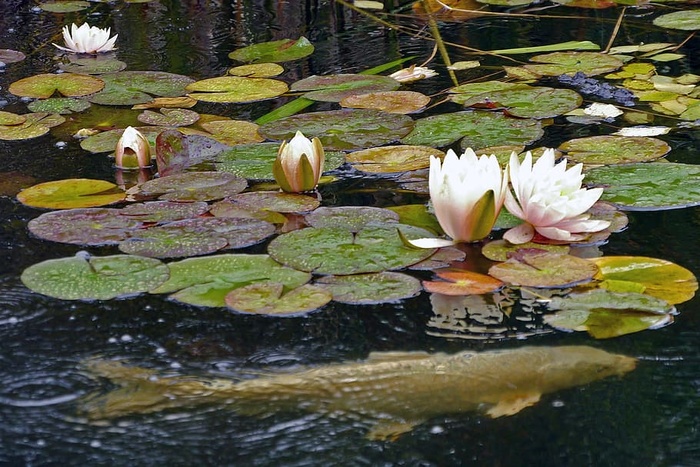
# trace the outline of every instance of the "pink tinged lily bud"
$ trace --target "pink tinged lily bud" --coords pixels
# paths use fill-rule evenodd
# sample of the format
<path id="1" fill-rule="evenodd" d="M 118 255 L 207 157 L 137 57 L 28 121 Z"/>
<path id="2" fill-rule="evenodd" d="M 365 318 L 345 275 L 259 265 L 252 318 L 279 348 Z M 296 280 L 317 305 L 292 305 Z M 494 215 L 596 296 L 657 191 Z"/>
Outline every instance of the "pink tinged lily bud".
<path id="1" fill-rule="evenodd" d="M 281 189 L 286 192 L 299 193 L 314 190 L 323 171 L 325 157 L 323 148 L 318 138 L 308 139 L 301 132 L 297 131 L 294 137 L 288 142 L 284 141 L 279 149 L 277 157 L 273 164 L 273 174 Z"/>
<path id="2" fill-rule="evenodd" d="M 435 214 L 442 229 L 456 242 L 471 242 L 480 240 L 489 235 L 504 203 L 508 181 L 507 173 L 502 170 L 498 161 L 494 155 L 477 157 L 473 150 L 469 148 L 458 158 L 452 149 L 448 151 L 442 163 L 438 157 L 432 156 L 430 162 L 429 187 L 431 200 Z"/>
<path id="3" fill-rule="evenodd" d="M 74 22 L 69 29 L 68 25 L 63 28 L 63 35 L 65 46 L 53 44 L 56 47 L 67 52 L 87 54 L 94 54 L 111 51 L 115 49 L 115 44 L 118 34 L 110 38 L 110 28 L 103 29 L 96 27 L 91 27 L 86 23 L 82 24 L 79 28 Z"/>
<path id="4" fill-rule="evenodd" d="M 525 243 L 533 239 L 535 233 L 554 240 L 569 242 L 585 239 L 588 234 L 603 230 L 611 224 L 607 221 L 590 219 L 590 215 L 586 213 L 600 197 L 603 192 L 603 188 L 586 189 L 581 187 L 584 176 L 582 172 L 582 163 L 567 169 L 565 160 L 555 165 L 554 149 L 547 149 L 533 165 L 531 152 L 527 152 L 522 165 L 515 153 L 512 153 L 508 169 L 513 190 L 507 192 L 505 205 L 509 212 L 525 222 L 521 225 L 507 231 L 503 238 L 514 244 Z"/>
<path id="5" fill-rule="evenodd" d="M 125 169 L 133 169 L 149 167 L 151 164 L 151 154 L 150 145 L 146 137 L 133 127 L 129 126 L 124 131 L 117 143 L 115 150 L 115 163 L 118 168 Z"/>

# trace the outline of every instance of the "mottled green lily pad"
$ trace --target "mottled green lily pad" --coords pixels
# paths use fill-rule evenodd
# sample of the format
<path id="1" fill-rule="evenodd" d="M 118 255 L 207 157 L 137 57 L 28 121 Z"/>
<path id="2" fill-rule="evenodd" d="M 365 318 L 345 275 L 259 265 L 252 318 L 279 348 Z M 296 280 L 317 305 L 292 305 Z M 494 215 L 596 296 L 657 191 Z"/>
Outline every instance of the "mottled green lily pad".
<path id="1" fill-rule="evenodd" d="M 545 253 L 541 252 L 527 253 L 515 256 L 505 262 L 494 265 L 489 270 L 489 275 L 512 285 L 548 288 L 558 288 L 568 286 L 590 280 L 598 272 L 598 267 L 590 261 L 573 256 L 553 253 Z"/>
<path id="2" fill-rule="evenodd" d="M 296 92 L 303 91 L 309 91 L 304 94 L 305 98 L 317 101 L 330 102 L 339 102 L 346 97 L 374 92 L 387 91 L 393 91 L 399 87 L 400 83 L 394 79 L 387 76 L 354 74 L 336 74 L 334 75 L 318 76 L 314 75 L 296 82 L 291 86 L 291 90 Z"/>
<path id="3" fill-rule="evenodd" d="M 531 242 L 515 245 L 503 240 L 495 240 L 489 242 L 482 247 L 481 253 L 487 258 L 493 261 L 497 261 L 502 262 L 507 260 L 509 255 L 519 250 L 530 250 L 535 249 L 565 255 L 569 253 L 570 249 L 569 245 L 558 245 L 540 244 Z"/>
<path id="4" fill-rule="evenodd" d="M 611 55 L 597 52 L 556 52 L 532 57 L 529 61 L 537 63 L 536 65 L 528 64 L 523 67 L 529 71 L 544 76 L 559 76 L 564 74 L 568 74 L 572 75 L 578 72 L 584 73 L 587 76 L 593 76 L 614 71 L 623 66 L 623 62 L 619 59 Z"/>
<path id="5" fill-rule="evenodd" d="M 142 227 L 144 223 L 137 219 L 122 216 L 120 209 L 98 208 L 87 208 L 83 209 L 72 209 L 61 211 L 54 211 L 45 213 L 28 222 L 28 228 L 31 233 L 41 239 L 64 243 L 95 246 L 96 245 L 117 244 L 128 236 L 130 232 Z"/>
<path id="6" fill-rule="evenodd" d="M 318 279 L 315 284 L 327 290 L 332 294 L 334 301 L 356 305 L 369 305 L 385 303 L 393 303 L 416 296 L 422 291 L 420 280 L 406 274 L 395 272 L 378 272 L 380 273 L 358 274 L 343 276 L 325 276 Z"/>
<path id="7" fill-rule="evenodd" d="M 19 62 L 25 59 L 26 55 L 22 52 L 10 49 L 0 49 L 0 61 L 7 64 Z"/>
<path id="8" fill-rule="evenodd" d="M 344 98 L 339 102 L 341 106 L 346 108 L 367 109 L 371 109 L 394 113 L 407 114 L 417 112 L 426 107 L 430 102 L 430 97 L 418 92 L 410 91 L 386 91 L 382 92 L 372 92 L 364 94 L 352 95 Z"/>
<path id="9" fill-rule="evenodd" d="M 140 221 L 140 222 L 159 223 L 171 222 L 186 219 L 198 217 L 206 213 L 209 209 L 209 205 L 205 202 L 191 202 L 183 203 L 168 201 L 150 201 L 150 202 L 131 204 L 125 207 L 120 210 L 121 216 Z"/>
<path id="10" fill-rule="evenodd" d="M 4 111 L 0 111 L 0 125 L 4 126 L 7 125 L 11 126 L 23 124 L 26 120 L 26 116 Z"/>
<path id="11" fill-rule="evenodd" d="M 201 126 L 212 135 L 213 138 L 222 143 L 231 146 L 261 142 L 265 139 L 259 135 L 258 130 L 259 126 L 255 123 L 241 120 L 215 120 L 217 121 L 204 122 Z"/>
<path id="12" fill-rule="evenodd" d="M 286 83 L 282 81 L 268 78 L 248 78 L 233 76 L 226 76 L 206 79 L 189 84 L 186 89 L 189 97 L 205 102 L 234 103 L 253 102 L 273 98 L 283 94 L 289 89 Z"/>
<path id="13" fill-rule="evenodd" d="M 296 40 L 288 39 L 273 41 L 251 45 L 234 51 L 229 54 L 229 58 L 243 62 L 254 63 L 277 62 L 283 62 L 296 60 L 312 54 L 314 50 L 314 46 L 303 36 Z"/>
<path id="14" fill-rule="evenodd" d="M 366 206 L 340 206 L 336 207 L 320 207 L 304 217 L 310 226 L 318 228 L 324 227 L 345 229 L 351 232 L 358 232 L 363 228 L 371 224 L 377 224 L 398 223 L 399 215 L 390 210 L 381 208 Z"/>
<path id="15" fill-rule="evenodd" d="M 583 163 L 589 165 L 599 165 L 625 164 L 635 162 L 645 162 L 661 158 L 669 152 L 671 148 L 666 142 L 655 138 L 647 137 L 630 137 L 605 135 L 569 140 L 557 148 L 566 154 L 566 158 L 575 163 Z"/>
<path id="16" fill-rule="evenodd" d="M 14 82 L 8 87 L 11 93 L 22 97 L 41 98 L 45 99 L 51 97 L 57 92 L 62 95 L 68 97 L 79 97 L 89 95 L 100 91 L 105 87 L 105 83 L 102 79 L 86 75 L 71 73 L 63 73 L 61 74 L 41 74 L 29 77 Z"/>
<path id="17" fill-rule="evenodd" d="M 110 55 L 101 54 L 97 54 L 92 56 L 76 55 L 69 56 L 71 62 L 59 64 L 60 69 L 66 72 L 82 74 L 100 74 L 113 72 L 117 72 L 123 70 L 127 67 L 126 63 L 119 60 Z"/>
<path id="18" fill-rule="evenodd" d="M 505 108 L 508 114 L 516 117 L 541 119 L 550 118 L 567 113 L 579 107 L 582 102 L 582 97 L 575 91 L 568 89 L 561 89 L 545 87 L 536 87 L 525 86 L 517 88 L 483 93 L 463 101 L 463 105 L 468 106 L 492 108 Z"/>
<path id="19" fill-rule="evenodd" d="M 191 125 L 198 121 L 200 117 L 198 113 L 187 109 L 173 109 L 163 108 L 158 112 L 146 110 L 137 117 L 140 122 L 151 125 L 162 126 L 173 126 L 175 127 Z"/>
<path id="20" fill-rule="evenodd" d="M 228 307 L 236 312 L 278 316 L 295 316 L 315 311 L 331 301 L 332 297 L 331 293 L 323 288 L 308 284 L 286 291 L 283 284 L 272 282 L 264 282 L 252 284 L 232 290 L 226 296 L 225 300 Z"/>
<path id="21" fill-rule="evenodd" d="M 228 75 L 243 77 L 254 77 L 259 78 L 277 76 L 283 73 L 284 69 L 282 66 L 275 63 L 261 63 L 257 64 L 243 65 L 235 67 L 228 70 Z"/>
<path id="22" fill-rule="evenodd" d="M 106 300 L 146 292 L 164 283 L 169 277 L 168 266 L 156 259 L 125 255 L 98 257 L 82 252 L 74 257 L 49 260 L 31 266 L 22 273 L 21 280 L 28 288 L 38 293 L 65 300 Z"/>
<path id="23" fill-rule="evenodd" d="M 260 134 L 268 139 L 279 140 L 290 140 L 297 131 L 301 131 L 307 138 L 319 137 L 324 147 L 331 150 L 348 150 L 379 146 L 393 142 L 405 136 L 412 130 L 414 123 L 410 117 L 403 115 L 370 110 L 340 110 L 336 111 L 314 112 L 284 118 L 262 125 L 259 130 Z"/>
<path id="24" fill-rule="evenodd" d="M 76 112 L 82 112 L 91 106 L 90 102 L 81 99 L 69 98 L 50 98 L 35 101 L 28 104 L 27 107 L 31 112 L 44 112 L 56 114 L 70 114 Z"/>
<path id="25" fill-rule="evenodd" d="M 17 196 L 18 200 L 26 205 L 39 208 L 54 209 L 61 209 L 82 208 L 102 206 L 122 201 L 125 197 L 125 193 L 114 184 L 103 180 L 85 179 L 67 179 L 38 184 L 21 191 Z"/>
<path id="26" fill-rule="evenodd" d="M 314 197 L 302 194 L 266 191 L 241 193 L 229 198 L 232 203 L 247 209 L 260 210 L 266 210 L 285 213 L 307 212 L 316 209 L 320 204 L 319 200 Z"/>
<path id="27" fill-rule="evenodd" d="M 436 147 L 443 147 L 448 146 L 463 138 L 462 147 L 471 147 L 476 150 L 481 148 L 506 144 L 516 144 L 529 145 L 543 136 L 544 131 L 540 122 L 534 119 L 521 119 L 509 118 L 500 113 L 496 113 L 480 111 L 470 111 L 437 115 L 418 120 L 413 131 L 407 136 L 402 139 L 402 143 L 412 145 L 420 145 Z"/>
<path id="28" fill-rule="evenodd" d="M 60 1 L 49 1 L 43 2 L 39 4 L 39 8 L 45 11 L 55 13 L 64 13 L 81 11 L 89 7 L 90 5 L 89 1 L 73 0 L 62 0 Z"/>
<path id="29" fill-rule="evenodd" d="M 185 87 L 195 81 L 186 76 L 158 71 L 122 71 L 115 73 L 107 73 L 100 76 L 105 83 L 104 89 L 88 99 L 93 103 L 104 105 L 115 105 L 130 106 L 150 102 L 154 96 L 163 97 L 177 97 L 185 95 Z"/>
<path id="30" fill-rule="evenodd" d="M 444 157 L 445 153 L 441 151 L 428 146 L 396 145 L 398 146 L 385 146 L 367 149 L 350 153 L 346 156 L 346 160 L 357 169 L 364 172 L 375 173 L 383 173 L 402 172 L 427 168 L 430 166 L 430 156 Z"/>
<path id="31" fill-rule="evenodd" d="M 602 199 L 610 202 L 626 210 L 651 210 L 674 209 L 700 205 L 700 166 L 692 164 L 652 162 L 601 167 L 590 170 L 585 178 L 586 184 L 605 187 Z"/>
<path id="32" fill-rule="evenodd" d="M 433 253 L 434 249 L 412 249 L 405 247 L 399 236 L 397 229 L 410 239 L 420 238 L 429 235 L 427 231 L 411 226 L 397 224 L 386 226 L 369 226 L 355 233 L 339 228 L 307 228 L 283 234 L 274 239 L 267 248 L 271 257 L 284 264 L 299 270 L 314 272 L 318 274 L 334 274 L 341 275 L 374 272 L 403 268 L 426 258 Z"/>
<path id="33" fill-rule="evenodd" d="M 223 198 L 242 192 L 247 186 L 247 181 L 232 174 L 220 172 L 188 172 L 155 179 L 140 185 L 140 193 L 145 196 L 152 196 L 159 195 L 159 200 L 182 201 L 209 201 Z"/>
<path id="34" fill-rule="evenodd" d="M 225 306 L 225 296 L 232 290 L 239 287 L 264 281 L 269 281 L 282 283 L 290 289 L 303 285 L 311 279 L 310 274 L 292 269 L 281 265 L 266 255 L 225 254 L 199 258 L 191 258 L 169 264 L 170 272 L 169 280 L 156 289 L 151 290 L 152 293 L 169 293 L 178 292 L 170 297 L 181 302 L 200 306 L 221 307 Z"/>
<path id="35" fill-rule="evenodd" d="M 692 31 L 700 30 L 700 9 L 692 10 L 685 9 L 679 11 L 662 15 L 653 20 L 654 25 L 665 28 Z"/>
<path id="36" fill-rule="evenodd" d="M 469 83 L 457 86 L 449 90 L 450 94 L 450 100 L 458 104 L 463 104 L 467 101 L 481 95 L 489 95 L 487 94 L 508 90 L 514 90 L 531 88 L 530 86 L 519 83 L 511 83 L 494 80 L 490 81 Z"/>
<path id="37" fill-rule="evenodd" d="M 6 125 L 0 125 L 0 140 L 19 140 L 30 139 L 42 136 L 49 132 L 51 128 L 59 125 L 65 121 L 65 118 L 57 114 L 51 114 L 42 112 L 27 114 L 22 115 L 24 122 L 20 124 Z"/>

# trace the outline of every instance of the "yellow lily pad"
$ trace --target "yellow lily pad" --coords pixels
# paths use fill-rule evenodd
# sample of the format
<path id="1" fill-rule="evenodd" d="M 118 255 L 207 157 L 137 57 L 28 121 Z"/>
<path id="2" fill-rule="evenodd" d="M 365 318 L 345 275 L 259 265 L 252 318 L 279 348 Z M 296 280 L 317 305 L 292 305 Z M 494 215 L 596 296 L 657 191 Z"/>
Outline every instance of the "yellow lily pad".
<path id="1" fill-rule="evenodd" d="M 342 107 L 350 108 L 369 109 L 379 110 L 392 113 L 407 114 L 417 112 L 424 108 L 430 102 L 430 98 L 424 94 L 412 91 L 386 91 L 384 92 L 375 92 L 349 96 L 343 99 L 339 102 Z"/>
<path id="2" fill-rule="evenodd" d="M 364 172 L 375 173 L 383 173 L 402 172 L 426 168 L 430 166 L 430 156 L 444 157 L 445 152 L 426 146 L 397 145 L 395 146 L 387 146 L 377 147 L 350 153 L 346 155 L 346 161 L 350 163 L 357 169 Z"/>
<path id="3" fill-rule="evenodd" d="M 25 116 L 16 114 L 9 112 L 4 111 L 0 111 L 0 125 L 11 125 L 9 126 L 19 125 L 25 122 L 26 118 Z"/>
<path id="4" fill-rule="evenodd" d="M 125 193 L 114 184 L 103 180 L 85 179 L 67 179 L 37 184 L 22 191 L 17 196 L 17 200 L 26 205 L 39 208 L 56 209 L 84 208 L 102 206 L 122 201 L 125 197 Z"/>
<path id="5" fill-rule="evenodd" d="M 232 68 L 228 70 L 228 74 L 233 76 L 259 78 L 277 76 L 284 72 L 284 68 L 280 65 L 276 63 L 259 63 L 257 64 L 243 65 Z"/>
<path id="6" fill-rule="evenodd" d="M 52 74 L 41 74 L 29 77 L 13 82 L 9 87 L 9 91 L 13 94 L 21 97 L 42 98 L 48 98 L 52 96 L 57 92 L 66 97 L 77 97 L 89 95 L 100 91 L 104 88 L 105 84 L 103 80 L 92 76 L 70 73 Z"/>
<path id="7" fill-rule="evenodd" d="M 286 83 L 282 81 L 266 78 L 248 78 L 233 76 L 226 76 L 201 80 L 190 84 L 186 88 L 189 97 L 202 101 L 208 102 L 229 103 L 236 103 L 251 102 L 273 98 L 283 94 L 289 89 Z"/>
<path id="8" fill-rule="evenodd" d="M 0 140 L 18 140 L 29 139 L 41 136 L 49 132 L 52 127 L 59 125 L 65 121 L 65 118 L 56 114 L 51 114 L 43 112 L 35 113 L 22 115 L 24 122 L 20 124 L 10 125 L 0 125 Z"/>
<path id="9" fill-rule="evenodd" d="M 279 316 L 302 315 L 318 309 L 331 301 L 332 297 L 331 293 L 323 288 L 309 284 L 305 284 L 286 292 L 282 283 L 268 282 L 262 282 L 234 289 L 226 295 L 225 301 L 228 307 L 238 312 Z"/>
<path id="10" fill-rule="evenodd" d="M 264 139 L 258 132 L 259 125 L 252 122 L 241 120 L 217 120 L 200 124 L 202 128 L 210 133 L 214 139 L 222 143 L 233 146 L 237 145 L 262 142 Z"/>

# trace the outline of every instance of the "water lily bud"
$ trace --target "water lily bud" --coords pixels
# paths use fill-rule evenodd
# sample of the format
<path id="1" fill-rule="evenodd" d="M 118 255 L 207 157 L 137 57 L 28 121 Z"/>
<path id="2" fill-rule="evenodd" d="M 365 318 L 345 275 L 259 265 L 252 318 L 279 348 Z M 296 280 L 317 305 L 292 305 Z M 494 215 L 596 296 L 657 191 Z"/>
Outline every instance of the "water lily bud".
<path id="1" fill-rule="evenodd" d="M 297 131 L 294 137 L 288 142 L 284 141 L 279 149 L 277 157 L 273 164 L 273 172 L 275 179 L 283 191 L 293 193 L 299 193 L 314 190 L 323 171 L 325 157 L 323 148 L 318 138 L 308 139 L 301 132 Z"/>
<path id="2" fill-rule="evenodd" d="M 405 68 L 391 74 L 390 77 L 393 78 L 401 83 L 408 83 L 428 78 L 433 77 L 439 74 L 433 70 L 426 67 L 412 65 L 408 68 Z"/>
<path id="3" fill-rule="evenodd" d="M 133 127 L 129 126 L 124 131 L 121 137 L 118 141 L 115 149 L 116 167 L 123 169 L 132 169 L 149 167 L 151 164 L 151 156 L 150 145 L 146 137 Z"/>
<path id="4" fill-rule="evenodd" d="M 67 25 L 63 29 L 63 36 L 66 47 L 55 44 L 52 44 L 56 47 L 67 52 L 87 54 L 94 54 L 111 51 L 115 49 L 115 44 L 118 34 L 110 38 L 110 28 L 103 29 L 96 27 L 90 27 L 86 22 L 79 27 L 74 22 L 70 29 Z"/>

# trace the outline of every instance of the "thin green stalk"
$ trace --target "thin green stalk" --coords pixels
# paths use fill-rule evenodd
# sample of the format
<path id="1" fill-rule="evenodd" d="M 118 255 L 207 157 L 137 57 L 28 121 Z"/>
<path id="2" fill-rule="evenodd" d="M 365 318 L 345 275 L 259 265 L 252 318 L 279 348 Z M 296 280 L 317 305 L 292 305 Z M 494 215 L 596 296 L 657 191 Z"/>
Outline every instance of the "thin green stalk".
<path id="1" fill-rule="evenodd" d="M 421 0 L 421 4 L 428 15 L 428 24 L 432 35 L 437 45 L 438 49 L 452 81 L 455 86 L 459 85 L 456 75 L 453 70 L 450 69 L 452 63 L 442 38 L 436 21 L 432 14 L 428 13 L 430 11 L 425 0 Z"/>

